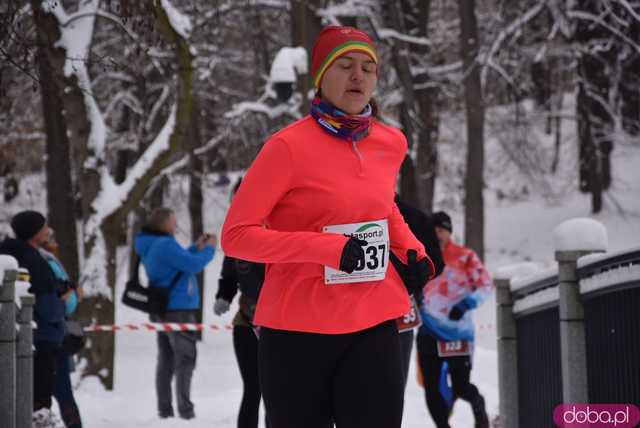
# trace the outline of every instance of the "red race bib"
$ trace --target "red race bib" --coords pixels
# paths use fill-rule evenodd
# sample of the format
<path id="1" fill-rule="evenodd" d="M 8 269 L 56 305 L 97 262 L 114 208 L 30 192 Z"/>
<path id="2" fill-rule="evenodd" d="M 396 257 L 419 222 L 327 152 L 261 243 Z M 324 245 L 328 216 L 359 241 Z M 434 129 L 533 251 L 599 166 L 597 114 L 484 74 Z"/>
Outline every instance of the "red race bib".
<path id="1" fill-rule="evenodd" d="M 454 341 L 438 341 L 438 354 L 440 357 L 444 357 L 465 356 L 470 354 L 470 342 L 462 340 L 456 340 Z"/>
<path id="2" fill-rule="evenodd" d="M 409 312 L 403 316 L 396 319 L 397 327 L 400 333 L 411 330 L 418 327 L 422 325 L 422 321 L 420 315 L 417 304 L 413 296 L 410 296 L 411 308 Z"/>

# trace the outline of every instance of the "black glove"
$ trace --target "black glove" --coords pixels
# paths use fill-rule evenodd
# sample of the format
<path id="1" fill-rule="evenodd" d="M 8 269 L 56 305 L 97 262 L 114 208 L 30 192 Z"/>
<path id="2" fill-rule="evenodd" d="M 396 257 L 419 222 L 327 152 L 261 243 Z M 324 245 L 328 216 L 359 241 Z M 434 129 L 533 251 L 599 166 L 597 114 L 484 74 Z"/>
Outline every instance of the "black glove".
<path id="1" fill-rule="evenodd" d="M 425 257 L 417 261 L 417 252 L 414 250 L 407 250 L 407 257 L 406 280 L 405 284 L 410 294 L 420 293 L 427 282 L 433 275 L 433 271 L 428 259 Z"/>
<path id="2" fill-rule="evenodd" d="M 342 252 L 339 270 L 351 274 L 358 265 L 359 260 L 360 261 L 364 262 L 365 253 L 362 247 L 367 245 L 367 241 L 358 239 L 351 236 L 345 245 Z"/>
<path id="3" fill-rule="evenodd" d="M 470 308 L 470 307 L 464 299 L 454 305 L 450 311 L 448 316 L 450 320 L 456 321 L 460 320 L 464 315 Z"/>

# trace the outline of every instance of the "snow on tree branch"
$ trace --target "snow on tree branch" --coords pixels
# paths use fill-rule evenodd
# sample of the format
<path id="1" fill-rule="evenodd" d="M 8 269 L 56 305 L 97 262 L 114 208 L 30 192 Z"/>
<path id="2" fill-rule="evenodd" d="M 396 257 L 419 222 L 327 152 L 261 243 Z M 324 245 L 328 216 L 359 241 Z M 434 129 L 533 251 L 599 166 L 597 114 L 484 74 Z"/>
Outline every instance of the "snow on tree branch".
<path id="1" fill-rule="evenodd" d="M 175 127 L 176 113 L 176 106 L 173 104 L 169 116 L 162 129 L 151 144 L 145 151 L 128 173 L 126 179 L 122 184 L 118 185 L 113 181 L 107 171 L 101 175 L 102 179 L 100 191 L 92 205 L 95 212 L 88 221 L 85 230 L 90 233 L 95 233 L 102 224 L 105 219 L 118 210 L 129 197 L 130 193 L 138 180 L 140 180 L 148 171 L 158 157 L 169 149 L 169 141 Z"/>
<path id="2" fill-rule="evenodd" d="M 640 53 L 640 44 L 628 37 L 617 29 L 609 24 L 603 19 L 600 17 L 590 13 L 582 11 L 572 10 L 566 14 L 571 18 L 580 19 L 596 23 L 600 25 L 630 45 L 638 53 Z"/>
<path id="3" fill-rule="evenodd" d="M 170 89 L 168 85 L 163 85 L 162 91 L 158 99 L 154 104 L 147 120 L 144 126 L 146 131 L 151 131 L 152 127 L 158 113 L 166 101 L 170 93 Z"/>
<path id="4" fill-rule="evenodd" d="M 174 30 L 185 40 L 189 39 L 192 29 L 192 24 L 190 18 L 186 15 L 181 12 L 172 4 L 170 0 L 161 0 L 161 4 L 166 13 L 170 23 Z"/>
<path id="5" fill-rule="evenodd" d="M 197 17 L 195 27 L 200 27 L 207 24 L 211 19 L 219 19 L 224 15 L 237 10 L 246 8 L 247 6 L 237 0 L 229 0 L 206 11 L 201 17 Z M 291 9 L 289 0 L 254 0 L 250 3 L 252 7 L 260 7 L 287 10 Z"/>
<path id="6" fill-rule="evenodd" d="M 98 159 L 102 159 L 105 146 L 106 136 L 106 126 L 98 105 L 93 95 L 91 82 L 86 64 L 93 35 L 96 12 L 100 0 L 90 0 L 80 4 L 76 13 L 68 16 L 63 7 L 60 3 L 49 0 L 43 0 L 42 7 L 43 11 L 51 13 L 58 19 L 61 36 L 54 46 L 63 48 L 66 52 L 66 59 L 64 67 L 65 76 L 75 75 L 78 86 L 82 91 L 91 126 L 88 145 L 93 152 L 95 158 L 87 160 L 91 166 L 99 164 Z M 81 15 L 81 18 L 74 18 Z"/>
<path id="7" fill-rule="evenodd" d="M 521 29 L 526 24 L 532 20 L 541 12 L 545 9 L 546 2 L 540 2 L 526 12 L 505 29 L 500 32 L 492 44 L 483 61 L 484 65 L 481 72 L 481 78 L 482 86 L 486 88 L 486 81 L 488 69 L 488 66 L 491 62 L 496 69 L 495 64 L 493 64 L 493 58 L 500 49 L 505 41 L 506 40 Z"/>
<path id="8" fill-rule="evenodd" d="M 427 46 L 431 46 L 432 44 L 428 38 L 422 37 L 416 37 L 401 33 L 393 29 L 387 28 L 381 28 L 377 30 L 378 37 L 382 40 L 391 39 L 395 39 L 406 42 L 412 44 Z"/>
<path id="9" fill-rule="evenodd" d="M 373 12 L 378 3 L 365 0 L 351 0 L 339 5 L 334 5 L 317 10 L 316 14 L 333 24 L 340 24 L 339 17 L 343 17 L 366 16 L 372 24 L 376 35 L 379 40 L 399 40 L 410 44 L 427 46 L 431 46 L 432 42 L 428 38 L 412 36 L 407 34 L 404 34 L 392 28 L 387 28 L 380 25 Z"/>
<path id="10" fill-rule="evenodd" d="M 307 70 L 308 56 L 305 47 L 284 47 L 279 50 L 272 63 L 270 73 L 270 82 L 295 82 L 297 79 L 297 74 L 305 74 L 309 71 Z"/>
<path id="11" fill-rule="evenodd" d="M 241 102 L 234 105 L 232 110 L 226 113 L 225 114 L 225 118 L 236 119 L 248 113 L 260 113 L 265 115 L 272 120 L 285 115 L 288 115 L 296 119 L 300 119 L 302 117 L 299 110 L 300 106 L 300 102 L 290 103 L 282 103 L 275 105 L 268 105 L 262 99 L 257 101 Z"/>

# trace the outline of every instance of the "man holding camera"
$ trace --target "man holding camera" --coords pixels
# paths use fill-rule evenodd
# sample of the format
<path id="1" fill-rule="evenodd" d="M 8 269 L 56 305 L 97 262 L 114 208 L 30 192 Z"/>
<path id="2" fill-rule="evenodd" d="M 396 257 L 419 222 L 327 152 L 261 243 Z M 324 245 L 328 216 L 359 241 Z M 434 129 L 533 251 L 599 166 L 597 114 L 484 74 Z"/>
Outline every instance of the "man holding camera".
<path id="1" fill-rule="evenodd" d="M 166 288 L 168 295 L 167 313 L 160 315 L 152 315 L 152 321 L 157 322 L 184 323 L 196 323 L 196 313 L 201 304 L 197 276 L 213 258 L 217 239 L 215 235 L 205 235 L 200 238 L 190 247 L 185 249 L 174 238 L 177 226 L 175 213 L 170 208 L 156 208 L 151 214 L 147 224 L 135 240 L 135 248 L 145 268 L 150 286 Z M 190 399 L 190 390 L 192 375 L 196 361 L 196 336 L 194 331 L 180 331 L 176 332 L 159 332 L 157 337 L 158 349 L 158 357 L 156 371 L 156 387 L 159 417 L 163 418 L 174 417 L 172 402 L 171 383 L 175 373 L 177 407 L 179 416 L 184 419 L 191 419 L 195 417 L 194 406 Z"/>

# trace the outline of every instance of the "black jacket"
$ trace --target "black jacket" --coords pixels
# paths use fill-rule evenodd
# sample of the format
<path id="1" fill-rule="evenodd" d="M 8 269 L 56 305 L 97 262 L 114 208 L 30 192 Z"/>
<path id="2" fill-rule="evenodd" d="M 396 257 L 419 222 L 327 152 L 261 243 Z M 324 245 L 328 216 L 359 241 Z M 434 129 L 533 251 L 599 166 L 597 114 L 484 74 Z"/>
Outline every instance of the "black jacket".
<path id="1" fill-rule="evenodd" d="M 435 273 L 434 277 L 441 274 L 445 266 L 439 242 L 436 234 L 434 225 L 431 216 L 401 200 L 396 195 L 395 202 L 399 209 L 410 229 L 416 237 L 425 247 L 427 254 L 434 264 L 435 269 Z"/>
<path id="2" fill-rule="evenodd" d="M 240 325 L 251 326 L 253 321 L 258 298 L 265 276 L 265 265 L 225 256 L 222 269 L 221 276 L 219 280 L 219 287 L 216 297 L 231 302 L 239 290 L 241 294 L 239 301 L 239 312 L 234 319 L 233 324 Z"/>
<path id="3" fill-rule="evenodd" d="M 420 210 L 406 203 L 396 196 L 395 201 L 405 221 L 415 236 L 424 245 L 427 254 L 434 264 L 435 272 L 434 278 L 442 273 L 445 266 L 440 246 L 431 217 Z M 391 254 L 390 259 L 395 266 L 397 271 L 406 283 L 404 276 L 404 265 L 402 265 L 398 258 Z M 422 295 L 414 296 L 419 303 L 422 299 Z"/>
<path id="4" fill-rule="evenodd" d="M 25 268 L 29 271 L 31 286 L 28 291 L 35 295 L 34 320 L 37 324 L 37 328 L 34 332 L 33 342 L 51 342 L 59 345 L 62 341 L 64 333 L 64 326 L 65 304 L 59 294 L 58 283 L 48 263 L 38 250 L 22 240 L 7 238 L 0 245 L 0 254 L 5 254 L 16 258 L 20 267 Z"/>
<path id="5" fill-rule="evenodd" d="M 238 290 L 245 296 L 257 301 L 264 280 L 265 272 L 265 265 L 261 263 L 254 263 L 226 256 L 224 257 L 221 275 L 219 282 L 219 288 L 215 298 L 222 298 L 227 301 L 231 302 Z"/>

